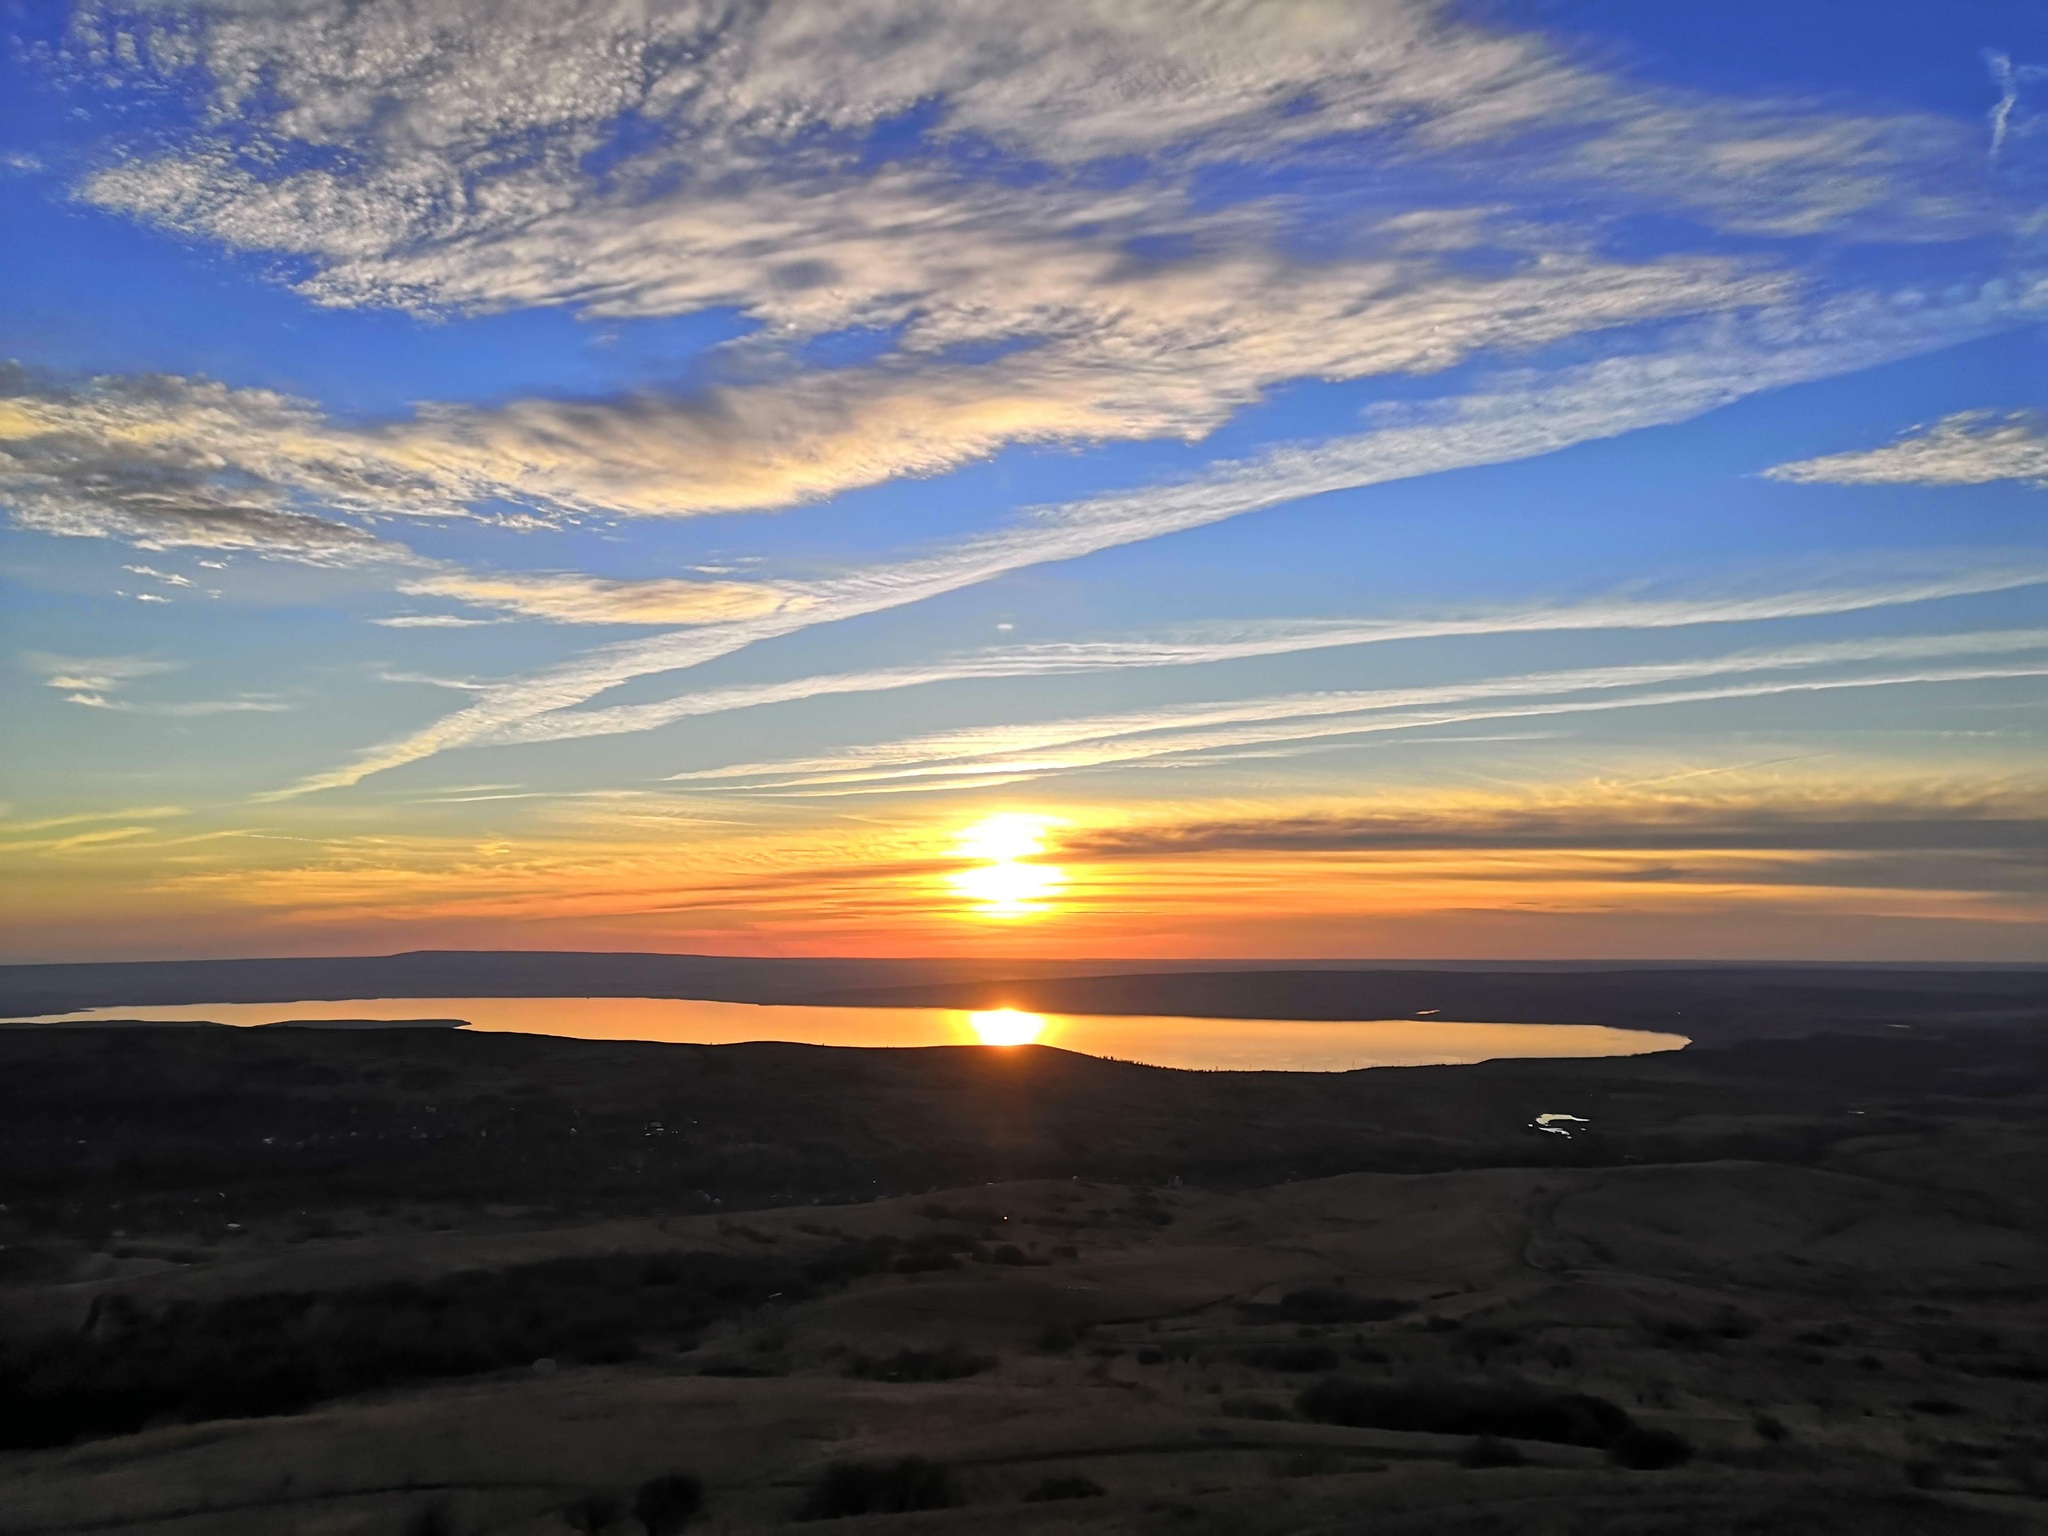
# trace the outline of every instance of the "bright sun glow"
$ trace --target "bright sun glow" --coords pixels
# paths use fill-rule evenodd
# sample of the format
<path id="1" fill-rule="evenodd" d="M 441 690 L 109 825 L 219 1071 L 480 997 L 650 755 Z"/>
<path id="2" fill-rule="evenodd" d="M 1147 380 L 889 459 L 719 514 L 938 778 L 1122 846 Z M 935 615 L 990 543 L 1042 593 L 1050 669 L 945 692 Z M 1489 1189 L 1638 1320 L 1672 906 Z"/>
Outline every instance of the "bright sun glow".
<path id="1" fill-rule="evenodd" d="M 1053 867 L 1019 863 L 1001 862 L 960 871 L 951 878 L 955 889 L 975 902 L 990 915 L 1019 915 L 1040 909 L 1045 899 L 1063 884 L 1062 873 Z"/>
<path id="2" fill-rule="evenodd" d="M 1043 851 L 1046 826 L 1050 824 L 1050 818 L 1016 813 L 998 813 L 963 830 L 954 850 L 963 857 L 994 862 L 1010 862 L 1033 857 Z"/>
<path id="3" fill-rule="evenodd" d="M 985 862 L 950 875 L 950 885 L 977 906 L 978 915 L 997 918 L 1017 918 L 1041 912 L 1052 895 L 1065 884 L 1065 873 L 1056 866 L 1025 861 L 1042 852 L 1051 818 L 1002 812 L 964 829 L 955 846 L 956 854 Z"/>
<path id="4" fill-rule="evenodd" d="M 969 1024 L 982 1044 L 993 1046 L 1011 1046 L 1029 1043 L 1036 1040 L 1045 1027 L 1045 1018 L 1036 1014 L 1006 1008 L 994 1010 L 970 1012 Z"/>

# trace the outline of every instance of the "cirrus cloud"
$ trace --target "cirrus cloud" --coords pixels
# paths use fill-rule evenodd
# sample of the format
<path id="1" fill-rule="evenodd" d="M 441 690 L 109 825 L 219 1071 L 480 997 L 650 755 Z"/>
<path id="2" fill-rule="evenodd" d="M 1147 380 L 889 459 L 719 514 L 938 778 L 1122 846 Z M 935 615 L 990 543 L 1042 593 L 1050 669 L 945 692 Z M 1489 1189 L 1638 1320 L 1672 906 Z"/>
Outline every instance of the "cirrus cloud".
<path id="1" fill-rule="evenodd" d="M 1970 411 L 1948 415 L 1927 429 L 1906 435 L 1884 448 L 1840 453 L 1776 466 L 1764 472 L 1771 478 L 1790 482 L 1850 485 L 1973 485 L 2018 479 L 2048 488 L 2048 418 L 2037 412 Z"/>
<path id="2" fill-rule="evenodd" d="M 560 623 L 697 625 L 753 618 L 805 603 L 803 594 L 781 591 L 766 584 L 668 579 L 611 580 L 573 573 L 538 574 L 455 572 L 401 583 L 401 590 L 413 595 L 446 597 L 472 605 Z M 421 617 L 380 621 L 391 627 L 424 627 Z"/>

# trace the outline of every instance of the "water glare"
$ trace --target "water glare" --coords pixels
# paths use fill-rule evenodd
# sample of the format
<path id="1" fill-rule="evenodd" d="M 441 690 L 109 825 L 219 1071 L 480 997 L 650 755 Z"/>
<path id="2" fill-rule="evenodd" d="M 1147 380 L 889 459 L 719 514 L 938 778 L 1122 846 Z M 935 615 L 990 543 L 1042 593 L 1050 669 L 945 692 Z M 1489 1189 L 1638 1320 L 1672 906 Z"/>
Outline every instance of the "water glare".
<path id="1" fill-rule="evenodd" d="M 1044 1030 L 1047 1021 L 1041 1015 L 1006 1008 L 994 1010 L 970 1012 L 969 1024 L 983 1044 L 991 1046 L 1013 1046 L 1034 1042 Z"/>
<path id="2" fill-rule="evenodd" d="M 1187 1069 L 1344 1071 L 1376 1066 L 1409 1066 L 1515 1058 L 1616 1056 L 1675 1049 L 1687 1043 L 1683 1036 L 1591 1025 L 1373 1020 L 1343 1021 L 1029 1013 L 1019 1009 L 868 1008 L 636 997 L 526 997 L 354 998 L 270 1003 L 126 1004 L 39 1017 L 37 1022 L 93 1025 L 115 1020 L 259 1025 L 286 1020 L 466 1020 L 473 1031 L 528 1033 L 591 1039 L 713 1044 L 773 1040 L 848 1047 L 906 1047 L 993 1043 L 981 1021 L 1002 1020 L 1002 1029 L 1033 1027 L 1019 1038 L 1087 1055 Z"/>

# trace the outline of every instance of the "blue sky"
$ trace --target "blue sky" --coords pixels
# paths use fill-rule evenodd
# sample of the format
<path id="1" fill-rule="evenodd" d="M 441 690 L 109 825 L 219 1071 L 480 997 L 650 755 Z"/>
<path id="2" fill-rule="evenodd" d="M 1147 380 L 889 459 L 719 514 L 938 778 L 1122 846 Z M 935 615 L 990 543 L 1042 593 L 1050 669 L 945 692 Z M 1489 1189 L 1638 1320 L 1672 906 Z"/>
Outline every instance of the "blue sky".
<path id="1" fill-rule="evenodd" d="M 420 942 L 771 951 L 2041 958 L 2048 455 L 2048 18 L 2033 4 L 1229 3 L 684 5 L 435 3 L 29 6 L 12 16 L 0 88 L 0 417 L 6 810 L 15 957 L 342 951 Z M 968 826 L 1027 817 L 1064 894 L 1028 913 L 978 911 L 946 882 Z"/>

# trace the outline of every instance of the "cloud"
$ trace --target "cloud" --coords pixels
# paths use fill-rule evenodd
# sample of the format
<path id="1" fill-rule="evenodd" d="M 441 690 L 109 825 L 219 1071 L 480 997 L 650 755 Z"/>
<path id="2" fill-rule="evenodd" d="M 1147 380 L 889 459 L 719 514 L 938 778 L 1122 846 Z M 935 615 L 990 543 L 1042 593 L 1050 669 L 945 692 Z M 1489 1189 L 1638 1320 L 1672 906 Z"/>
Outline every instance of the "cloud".
<path id="1" fill-rule="evenodd" d="M 190 587 L 194 584 L 191 579 L 180 574 L 161 571 L 146 565 L 124 565 L 122 569 L 132 574 L 144 576 L 175 587 Z"/>
<path id="2" fill-rule="evenodd" d="M 610 580 L 576 574 L 492 574 L 458 573 L 405 582 L 400 589 L 412 595 L 439 596 L 559 623 L 697 625 L 748 619 L 802 604 L 803 598 L 763 584 L 670 579 Z"/>
<path id="3" fill-rule="evenodd" d="M 1194 26 L 1174 2 L 931 5 L 922 0 L 729 9 L 550 0 L 468 3 L 200 11 L 129 33 L 114 12 L 79 26 L 93 71 L 192 88 L 208 105 L 177 147 L 115 158 L 81 186 L 88 201 L 241 248 L 300 253 L 314 266 L 301 287 L 322 302 L 471 310 L 568 304 L 607 317 L 735 309 L 760 325 L 727 359 L 746 378 L 695 395 L 432 410 L 376 434 L 375 449 L 446 497 L 658 516 L 777 507 L 963 464 L 1009 443 L 1202 435 L 1282 382 L 1440 369 L 1482 348 L 1528 348 L 1593 329 L 1782 300 L 1790 285 L 1756 258 L 1597 257 L 1601 221 L 1649 205 L 1714 209 L 1734 226 L 1807 234 L 1855 222 L 1860 237 L 1945 238 L 1986 227 L 1984 208 L 1959 209 L 1954 162 L 1972 153 L 1958 124 L 1930 116 L 1854 117 L 1798 105 L 1644 93 L 1564 59 L 1536 36 L 1470 26 L 1429 0 L 1217 0 Z M 807 371 L 793 344 L 853 327 L 888 340 L 873 366 Z M 1327 185 L 1333 164 L 1354 172 L 1366 133 L 1387 185 L 1340 198 L 1287 189 L 1289 168 Z M 925 136 L 879 160 L 862 155 L 863 135 L 916 109 Z M 1203 166 L 1262 165 L 1252 193 L 1219 201 Z"/>
<path id="4" fill-rule="evenodd" d="M 1728 594 L 1665 598 L 1617 598 L 1567 605 L 1544 605 L 1429 618 L 1265 623 L 1233 626 L 1222 632 L 1158 641 L 1073 642 L 994 648 L 923 664 L 719 687 L 650 703 L 553 712 L 512 727 L 489 739 L 495 744 L 547 741 L 651 730 L 681 719 L 834 695 L 895 690 L 943 683 L 1199 665 L 1374 644 L 1465 636 L 1608 630 L 1642 630 L 1759 622 L 1851 612 L 2048 584 L 2048 567 L 2012 563 L 1861 586 L 1813 587 L 1756 595 Z"/>
<path id="5" fill-rule="evenodd" d="M 78 813 L 20 821 L 0 821 L 0 835 L 11 836 L 103 821 L 127 821 L 150 820 L 180 817 L 190 813 L 184 808 L 173 806 L 126 807 L 100 812 Z"/>
<path id="6" fill-rule="evenodd" d="M 48 533 L 122 537 L 144 548 L 239 548 L 325 563 L 408 557 L 353 522 L 466 516 L 509 502 L 545 523 L 586 514 L 671 517 L 788 507 L 902 477 L 939 474 L 1018 442 L 1199 438 L 1285 380 L 1438 370 L 1486 348 L 1534 348 L 1588 331 L 1782 299 L 1783 281 L 1717 261 L 1603 262 L 1572 253 L 1541 254 L 1507 272 L 1480 277 L 1405 258 L 1298 263 L 1269 253 L 1140 265 L 1109 247 L 1053 279 L 1016 251 L 991 262 L 978 314 L 1036 282 L 1072 280 L 1072 290 L 1040 295 L 1030 344 L 973 366 L 925 356 L 704 388 L 685 396 L 638 394 L 583 400 L 527 399 L 492 408 L 424 404 L 407 420 L 337 424 L 306 400 L 175 376 L 101 377 L 71 388 L 14 371 L 0 380 L 0 494 L 21 525 Z M 930 336 L 937 352 L 976 339 L 971 329 Z"/>
<path id="7" fill-rule="evenodd" d="M 1425 687 L 1294 694 L 942 733 L 845 751 L 837 755 L 691 771 L 672 777 L 699 785 L 725 781 L 752 790 L 858 793 L 880 788 L 924 787 L 918 781 L 949 781 L 961 774 L 1037 775 L 1299 742 L 1458 724 L 1665 706 L 1794 692 L 2048 676 L 2048 648 L 2048 629 L 1829 642 L 1705 658 L 1534 673 Z M 2000 656 L 2024 659 L 1936 665 L 1956 658 Z M 1816 673 L 1828 667 L 1833 673 L 1777 679 L 1772 673 Z"/>
<path id="8" fill-rule="evenodd" d="M 17 365 L 0 365 L 0 499 L 21 527 L 55 535 L 123 538 L 141 548 L 248 549 L 328 565 L 403 555 L 361 529 L 310 510 L 306 503 L 357 512 L 402 511 L 423 486 L 391 472 L 391 466 L 349 452 L 304 404 L 265 390 L 235 390 L 207 380 L 163 376 L 99 377 L 74 388 L 35 379 Z"/>
<path id="9" fill-rule="evenodd" d="M 1743 323 L 1732 317 L 1674 329 L 1643 350 L 1570 369 L 1498 375 L 1462 397 L 1381 413 L 1377 429 L 1311 447 L 1288 446 L 1212 467 L 1186 480 L 1039 509 L 1011 525 L 920 557 L 793 587 L 808 601 L 799 609 L 607 646 L 537 675 L 502 684 L 466 710 L 275 793 L 289 795 L 334 788 L 448 750 L 502 738 L 638 677 L 689 668 L 796 630 L 914 603 L 1035 565 L 1071 559 L 1330 492 L 1531 457 L 1650 426 L 1682 421 L 1756 392 L 1851 370 L 1962 339 L 2048 308 L 2048 284 L 2017 289 L 2000 281 L 1950 304 L 1899 305 L 1878 294 L 1852 295 L 1813 310 L 1770 311 Z"/>
<path id="10" fill-rule="evenodd" d="M 116 696 L 135 680 L 180 670 L 182 663 L 137 656 L 74 658 L 29 651 L 20 658 L 28 669 L 41 675 L 44 685 L 65 693 L 65 702 L 93 709 L 174 717 L 199 717 L 228 713 L 285 711 L 291 706 L 266 697 L 250 695 L 227 700 L 140 703 Z"/>
<path id="11" fill-rule="evenodd" d="M 83 183 L 87 200 L 243 248 L 301 252 L 315 263 L 305 288 L 326 301 L 473 308 L 570 304 L 598 314 L 668 315 L 728 305 L 759 321 L 727 380 L 691 394 L 421 408 L 413 419 L 344 429 L 303 401 L 191 379 L 100 380 L 73 394 L 17 390 L 0 487 L 28 527 L 329 560 L 403 557 L 342 519 L 440 516 L 505 501 L 549 519 L 592 512 L 666 516 L 779 507 L 971 462 L 1009 443 L 1203 435 L 1284 381 L 1437 370 L 1481 350 L 1527 348 L 1614 326 L 1785 301 L 1788 281 L 1750 261 L 1680 256 L 1630 263 L 1596 256 L 1587 221 L 1673 199 L 1803 233 L 1886 207 L 1911 238 L 1952 235 L 1957 125 L 1929 117 L 1856 117 L 1793 104 L 1646 93 L 1567 61 L 1537 36 L 1472 27 L 1427 0 L 1217 0 L 1193 27 L 1177 3 L 1007 5 L 878 0 L 819 8 L 616 7 L 607 0 L 456 0 L 427 9 L 389 3 L 151 13 L 88 9 L 73 32 L 76 65 L 95 79 L 188 90 L 206 110 L 148 154 L 118 154 Z M 1322 174 L 1366 133 L 1392 181 L 1385 193 L 1335 202 L 1268 187 L 1221 203 L 1192 180 L 1202 165 L 1255 161 Z M 889 338 L 872 365 L 808 370 L 790 344 L 852 326 Z M 921 146 L 870 162 L 860 136 L 917 108 L 929 119 Z M 1143 171 L 1104 180 L 1086 165 L 1136 155 Z"/>
<path id="12" fill-rule="evenodd" d="M 1370 135 L 1385 156 L 1455 184 L 1475 146 L 1523 148 L 1514 182 L 1557 181 L 1556 197 L 1583 202 L 1586 183 L 1621 180 L 1632 195 L 1804 233 L 1890 212 L 1957 224 L 1952 160 L 1971 151 L 1962 125 L 1934 116 L 1854 117 L 1792 104 L 1646 92 L 1567 60 L 1534 34 L 1471 26 L 1435 0 L 1217 0 L 1194 23 L 1174 0 L 1009 5 L 876 0 L 821 7 L 616 6 L 607 0 L 459 1 L 429 10 L 390 4 L 209 12 L 131 32 L 123 68 L 117 17 L 86 18 L 79 29 L 96 72 L 198 86 L 209 100 L 185 143 L 108 165 L 83 187 L 94 202 L 245 248 L 305 253 L 318 266 L 305 288 L 329 302 L 464 305 L 579 303 L 613 313 L 670 313 L 730 303 L 783 330 L 829 329 L 908 309 L 967 316 L 988 298 L 994 248 L 1016 274 L 1060 267 L 1057 248 L 1086 249 L 1069 231 L 1185 229 L 1195 210 L 1188 179 L 1207 164 L 1278 163 Z M 867 133 L 916 110 L 926 115 L 922 142 L 870 164 L 860 154 Z M 1010 332 L 1038 295 L 1033 281 L 977 321 L 991 334 Z M 1080 169 L 1114 157 L 1150 173 L 1094 193 Z M 989 157 L 1038 171 L 1026 197 L 1004 200 Z"/>
<path id="13" fill-rule="evenodd" d="M 2048 853 L 2048 806 L 2038 794 L 1984 792 L 1954 793 L 1752 785 L 1722 797 L 1625 795 L 1531 797 L 1532 803 L 1405 804 L 1385 810 L 1367 808 L 1097 827 L 1061 838 L 1049 858 L 1115 860 L 1225 853 L 1313 853 L 1392 850 L 1579 849 L 1642 851 L 1742 850 L 1883 853 L 1948 851 Z"/>
<path id="14" fill-rule="evenodd" d="M 2015 64 L 2007 53 L 1987 48 L 1984 57 L 1999 96 L 1987 113 L 1990 126 L 1989 161 L 1995 169 L 2009 138 L 2038 132 L 2042 117 L 2037 113 L 2022 110 L 2022 89 L 2024 85 L 2048 80 L 2048 66 L 2033 64 Z"/>
<path id="15" fill-rule="evenodd" d="M 377 448 L 459 496 L 509 499 L 548 509 L 655 517 L 780 508 L 907 476 L 937 475 L 1016 443 L 1202 437 L 1285 380 L 1437 371 L 1486 348 L 1524 349 L 1619 325 L 1765 303 L 1784 296 L 1783 281 L 1714 260 L 1625 265 L 1562 252 L 1535 257 L 1511 271 L 1478 277 L 1409 258 L 1298 262 L 1269 253 L 1140 265 L 1109 247 L 1080 260 L 1021 250 L 993 254 L 971 313 L 984 318 L 1005 303 L 1028 310 L 1027 343 L 975 365 L 944 361 L 947 350 L 987 339 L 972 323 L 957 327 L 927 313 L 902 334 L 899 353 L 871 366 L 802 373 L 764 383 L 707 388 L 686 399 L 647 395 L 592 401 L 529 400 L 491 411 L 436 407 L 375 434 Z M 677 262 L 676 246 L 662 242 L 663 261 Z"/>
<path id="16" fill-rule="evenodd" d="M 1588 331 L 1782 298 L 1782 282 L 1710 261 L 1629 266 L 1558 254 L 1485 278 L 1390 259 L 1305 265 L 1267 257 L 1134 270 L 1113 250 L 1094 257 L 1082 293 L 1045 301 L 1033 344 L 976 366 L 903 359 L 674 396 L 643 394 L 575 401 L 528 399 L 493 408 L 424 405 L 409 419 L 353 426 L 332 422 L 305 400 L 181 377 L 97 378 L 73 390 L 13 371 L 11 395 L 0 397 L 0 495 L 23 526 L 49 533 L 122 537 L 144 548 L 238 548 L 316 562 L 411 558 L 349 521 L 464 517 L 489 504 L 516 504 L 545 523 L 586 514 L 672 517 L 787 507 L 901 477 L 939 474 L 1016 442 L 1200 437 L 1286 379 L 1439 370 L 1481 349 L 1534 347 Z M 1010 296 L 1031 280 L 1004 262 L 988 276 Z"/>
<path id="17" fill-rule="evenodd" d="M 503 619 L 487 619 L 439 614 L 404 614 L 371 619 L 371 623 L 384 627 L 404 629 L 423 628 L 462 628 L 487 626 L 508 621 Z"/>
<path id="18" fill-rule="evenodd" d="M 1973 410 L 1948 416 L 1926 429 L 1878 449 L 1837 454 L 1777 466 L 1764 472 L 1771 478 L 1798 483 L 1952 485 L 1979 484 L 2018 479 L 2048 488 L 2048 419 L 2038 412 L 1999 413 Z"/>
<path id="19" fill-rule="evenodd" d="M 203 488 L 218 499 L 255 484 L 275 510 L 383 517 L 445 515 L 509 501 L 542 518 L 764 510 L 959 466 L 1010 443 L 1202 436 L 1287 381 L 1420 373 L 1600 333 L 1607 362 L 1486 384 L 1472 399 L 1389 413 L 1349 440 L 1270 451 L 1177 483 L 1050 508 L 948 549 L 785 589 L 804 603 L 607 648 L 480 698 L 473 708 L 302 786 L 329 787 L 576 708 L 624 680 L 695 665 L 760 640 L 1322 492 L 1518 457 L 1697 414 L 1744 394 L 1962 339 L 2039 307 L 2032 274 L 1920 294 L 1827 296 L 1828 273 L 1792 274 L 1808 248 L 1622 258 L 1621 218 L 1662 211 L 1748 234 L 1944 241 L 2007 230 L 2010 217 L 1958 167 L 1978 160 L 1976 123 L 1644 88 L 1566 57 L 1537 34 L 1476 26 L 1435 0 L 1212 0 L 1192 27 L 1184 5 L 853 0 L 838 6 L 616 6 L 609 0 L 449 0 L 433 8 L 374 3 L 156 13 L 140 28 L 112 9 L 88 11 L 73 32 L 79 69 L 155 92 L 170 83 L 204 108 L 149 142 L 112 143 L 77 191 L 88 202 L 197 237 L 295 257 L 301 290 L 322 303 L 467 311 L 560 305 L 598 316 L 663 316 L 729 308 L 754 324 L 694 394 L 420 408 L 410 419 L 342 428 L 300 403 L 274 460 L 230 451 Z M 817 370 L 801 344 L 855 328 L 879 349 L 861 366 Z"/>
<path id="20" fill-rule="evenodd" d="M 180 663 L 153 658 L 129 655 L 89 658 L 63 656 L 31 651 L 20 656 L 23 666 L 40 675 L 45 686 L 67 694 L 66 701 L 86 707 L 108 708 L 117 707 L 107 698 L 136 680 L 178 670 Z"/>

